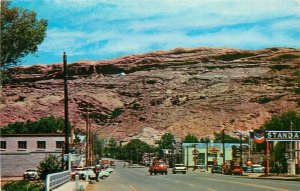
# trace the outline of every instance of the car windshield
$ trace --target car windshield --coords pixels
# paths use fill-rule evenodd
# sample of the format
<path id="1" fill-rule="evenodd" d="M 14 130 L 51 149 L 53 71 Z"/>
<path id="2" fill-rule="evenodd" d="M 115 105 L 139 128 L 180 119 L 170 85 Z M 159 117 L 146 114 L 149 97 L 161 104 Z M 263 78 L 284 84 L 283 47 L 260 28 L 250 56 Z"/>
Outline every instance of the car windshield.
<path id="1" fill-rule="evenodd" d="M 35 171 L 36 172 L 38 170 L 34 169 L 30 169 L 26 170 L 26 172 L 30 172 Z"/>
<path id="2" fill-rule="evenodd" d="M 175 164 L 176 167 L 183 167 L 185 165 L 183 164 Z"/>
<path id="3" fill-rule="evenodd" d="M 251 167 L 256 168 L 262 168 L 262 166 L 260 165 L 254 165 Z"/>

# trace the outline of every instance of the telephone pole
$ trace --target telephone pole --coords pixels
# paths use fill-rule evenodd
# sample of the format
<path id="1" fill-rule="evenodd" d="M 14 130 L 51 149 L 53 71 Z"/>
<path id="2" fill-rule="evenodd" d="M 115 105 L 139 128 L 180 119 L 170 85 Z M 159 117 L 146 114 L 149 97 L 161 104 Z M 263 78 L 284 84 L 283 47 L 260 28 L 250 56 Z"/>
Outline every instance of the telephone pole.
<path id="1" fill-rule="evenodd" d="M 63 61 L 64 73 L 63 71 L 64 77 L 64 88 L 65 112 L 65 145 L 65 154 L 69 154 L 69 132 L 70 130 L 69 125 L 68 108 L 68 85 L 67 78 L 68 80 L 67 63 L 67 57 L 65 51 L 63 54 Z M 67 169 L 71 167 L 69 166 L 67 162 L 66 165 Z M 70 158 L 67 160 L 71 160 Z"/>

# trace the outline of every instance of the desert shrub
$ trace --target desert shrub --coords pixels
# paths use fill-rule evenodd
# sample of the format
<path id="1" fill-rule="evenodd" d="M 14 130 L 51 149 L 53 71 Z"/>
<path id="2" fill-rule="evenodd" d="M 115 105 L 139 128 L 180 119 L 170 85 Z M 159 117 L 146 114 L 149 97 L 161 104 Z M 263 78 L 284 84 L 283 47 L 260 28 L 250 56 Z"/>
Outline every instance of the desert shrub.
<path id="1" fill-rule="evenodd" d="M 145 82 L 148 84 L 156 84 L 158 82 L 155 80 L 151 79 Z"/>
<path id="2" fill-rule="evenodd" d="M 280 55 L 271 59 L 273 61 L 287 60 L 292 59 L 296 59 L 300 57 L 298 55 L 288 54 L 283 54 L 281 55 Z"/>
<path id="3" fill-rule="evenodd" d="M 109 118 L 113 119 L 116 118 L 121 115 L 124 111 L 122 108 L 117 108 L 111 113 L 111 117 Z"/>
<path id="4" fill-rule="evenodd" d="M 279 70 L 288 69 L 291 67 L 289 65 L 285 65 L 277 64 L 269 67 L 274 70 Z"/>
<path id="5" fill-rule="evenodd" d="M 243 79 L 243 83 L 248 84 L 255 84 L 255 85 L 259 84 L 259 80 L 255 78 L 249 78 L 244 80 Z"/>
<path id="6" fill-rule="evenodd" d="M 238 59 L 252 56 L 256 56 L 255 55 L 254 53 L 241 53 L 237 52 L 239 53 L 224 54 L 224 55 L 215 56 L 214 58 L 218 60 L 228 61 L 232 61 Z"/>
<path id="7" fill-rule="evenodd" d="M 277 95 L 279 96 L 269 97 L 262 97 L 257 100 L 258 103 L 263 104 L 276 100 L 280 99 L 282 96 L 283 95 Z"/>
<path id="8" fill-rule="evenodd" d="M 42 183 L 36 184 L 38 183 L 32 183 L 28 180 L 21 180 L 19 181 L 13 181 L 4 185 L 2 188 L 2 191 L 43 191 L 44 189 L 44 185 Z"/>

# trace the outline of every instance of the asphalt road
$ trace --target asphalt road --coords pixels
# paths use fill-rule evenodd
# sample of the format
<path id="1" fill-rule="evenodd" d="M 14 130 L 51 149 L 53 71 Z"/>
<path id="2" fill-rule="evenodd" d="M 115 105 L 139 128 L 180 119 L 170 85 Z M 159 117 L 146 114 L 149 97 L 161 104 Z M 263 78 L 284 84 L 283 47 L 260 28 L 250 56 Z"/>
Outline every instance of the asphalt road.
<path id="1" fill-rule="evenodd" d="M 213 174 L 206 172 L 195 171 L 195 172 L 190 171 L 186 174 L 172 174 L 170 170 L 168 175 L 149 175 L 146 168 L 124 168 L 118 165 L 114 172 L 106 180 L 102 180 L 98 183 L 90 184 L 87 189 L 87 191 L 155 191 L 300 191 L 300 182 L 292 181 L 276 180 L 254 179 L 250 179 L 246 177 L 224 175 L 220 174 Z"/>

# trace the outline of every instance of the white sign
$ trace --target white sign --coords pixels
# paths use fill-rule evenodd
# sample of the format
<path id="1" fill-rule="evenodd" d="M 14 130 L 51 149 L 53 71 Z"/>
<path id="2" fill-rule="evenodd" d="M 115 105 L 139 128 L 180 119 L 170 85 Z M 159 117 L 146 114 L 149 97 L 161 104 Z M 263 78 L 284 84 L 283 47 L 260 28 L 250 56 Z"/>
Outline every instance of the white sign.
<path id="1" fill-rule="evenodd" d="M 266 137 L 267 141 L 300 141 L 300 131 L 266 131 Z"/>

